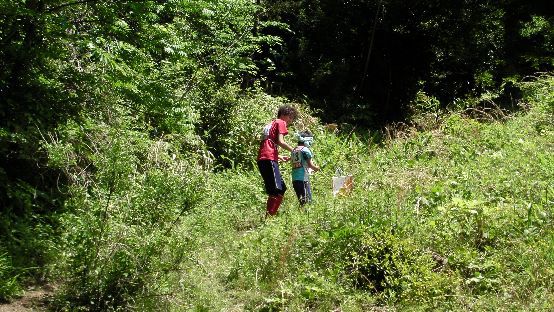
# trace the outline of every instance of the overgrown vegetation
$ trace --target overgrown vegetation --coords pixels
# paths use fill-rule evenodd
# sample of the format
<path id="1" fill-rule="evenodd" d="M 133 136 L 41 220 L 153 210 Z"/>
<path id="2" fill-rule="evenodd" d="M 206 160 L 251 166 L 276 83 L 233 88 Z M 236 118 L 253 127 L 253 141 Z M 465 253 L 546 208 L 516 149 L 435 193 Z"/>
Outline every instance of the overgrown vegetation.
<path id="1" fill-rule="evenodd" d="M 494 98 L 497 106 L 512 107 L 520 94 L 513 82 L 536 72 L 552 70 L 554 12 L 547 1 L 524 2 L 515 0 L 480 2 L 465 0 L 455 2 L 379 0 L 324 1 L 320 0 L 265 0 L 266 6 L 263 17 L 286 23 L 287 28 L 271 27 L 265 31 L 283 36 L 283 45 L 266 48 L 269 59 L 276 69 L 267 73 L 275 87 L 272 91 L 280 90 L 296 96 L 307 94 L 313 105 L 325 113 L 320 116 L 327 122 L 338 120 L 370 126 L 400 120 L 407 115 L 408 104 L 418 92 L 423 91 L 439 99 L 442 106 L 452 106 L 469 95 L 478 98 L 484 93 Z"/>
<path id="2" fill-rule="evenodd" d="M 301 211 L 293 194 L 288 192 L 280 216 L 265 220 L 263 210 L 264 196 L 257 172 L 248 166 L 211 173 L 202 169 L 204 159 L 178 153 L 172 140 L 153 140 L 130 130 L 123 117 L 113 126 L 90 123 L 80 126 L 68 124 L 59 129 L 57 140 L 46 144 L 52 164 L 60 164 L 72 181 L 64 212 L 59 218 L 63 233 L 57 245 L 60 254 L 51 271 L 64 283 L 53 306 L 63 309 L 107 310 L 111 309 L 166 310 L 333 310 L 361 311 L 381 307 L 400 309 L 486 310 L 492 307 L 496 310 L 549 310 L 554 296 L 553 220 L 554 108 L 553 79 L 548 77 L 521 85 L 527 93 L 524 111 L 501 120 L 480 122 L 459 113 L 444 115 L 434 130 L 418 131 L 414 128 L 396 128 L 390 131 L 393 138 L 375 142 L 375 134 L 352 131 L 331 133 L 304 111 L 298 125 L 307 124 L 317 134 L 316 153 L 318 163 L 326 164 L 324 171 L 313 176 L 315 203 Z M 351 196 L 332 198 L 329 181 L 338 167 L 355 175 L 355 190 Z M 268 102 L 254 97 L 231 113 L 239 125 L 268 117 L 261 113 Z M 86 163 L 92 170 L 84 170 L 78 164 Z M 243 136 L 252 131 L 246 126 Z"/>
<path id="3" fill-rule="evenodd" d="M 333 116 L 326 106 L 309 107 L 313 97 L 298 102 L 266 93 L 290 68 L 271 68 L 276 51 L 286 52 L 282 39 L 270 34 L 289 29 L 287 24 L 271 20 L 272 2 L 232 1 L 1 1 L 0 143 L 0 301 L 8 301 L 22 294 L 28 284 L 52 283 L 58 287 L 50 308 L 69 311 L 250 310 L 364 311 L 373 309 L 422 310 L 549 310 L 554 308 L 553 208 L 554 204 L 554 80 L 551 75 L 520 79 L 530 69 L 548 68 L 549 17 L 538 14 L 524 23 L 514 22 L 524 38 L 537 38 L 528 57 L 537 63 L 513 76 L 505 77 L 499 67 L 525 64 L 504 59 L 502 66 L 466 68 L 467 74 L 482 82 L 482 89 L 453 90 L 454 101 L 444 101 L 450 87 L 438 92 L 427 86 L 449 86 L 452 62 L 433 63 L 432 70 L 419 87 L 405 89 L 404 121 L 374 129 L 370 97 L 338 107 L 353 123 L 325 126 L 316 116 Z M 259 132 L 283 103 L 297 106 L 301 115 L 289 132 L 308 129 L 316 134 L 315 155 L 323 170 L 312 177 L 315 202 L 301 211 L 292 191 L 288 191 L 279 217 L 264 219 L 265 196 L 255 164 Z M 338 168 L 355 176 L 355 191 L 348 197 L 331 197 L 330 180 Z M 486 17 L 483 26 L 499 20 L 483 6 L 467 12 Z M 317 72 L 332 74 L 345 72 L 332 70 L 337 63 L 330 59 Z M 515 95 L 508 110 L 497 103 L 502 96 Z M 424 17 L 432 22 L 449 20 L 436 12 Z M 484 49 L 488 44 L 483 37 L 476 45 Z M 475 35 L 489 30 L 477 24 Z M 455 39 L 445 32 L 436 37 Z M 284 164 L 285 178 L 291 173 Z M 505 86 L 515 92 L 502 93 Z"/>
<path id="4" fill-rule="evenodd" d="M 324 171 L 313 176 L 316 202 L 305 211 L 300 210 L 293 194 L 287 194 L 284 210 L 278 218 L 262 221 L 263 196 L 260 187 L 252 184 L 257 178 L 256 172 L 239 170 L 215 174 L 208 179 L 206 196 L 188 218 L 189 222 L 203 221 L 197 240 L 199 253 L 195 254 L 185 266 L 193 277 L 189 297 L 175 297 L 191 309 L 288 310 L 326 310 L 365 311 L 385 306 L 401 310 L 552 310 L 554 276 L 552 250 L 554 201 L 553 132 L 554 94 L 552 77 L 523 85 L 526 93 L 525 111 L 499 120 L 480 122 L 459 113 L 445 115 L 438 128 L 428 131 L 417 131 L 413 128 L 395 132 L 395 138 L 376 145 L 370 134 L 348 133 L 331 134 L 317 126 L 316 158 L 321 163 L 327 163 Z M 356 188 L 350 197 L 332 198 L 329 180 L 338 166 L 354 174 Z"/>

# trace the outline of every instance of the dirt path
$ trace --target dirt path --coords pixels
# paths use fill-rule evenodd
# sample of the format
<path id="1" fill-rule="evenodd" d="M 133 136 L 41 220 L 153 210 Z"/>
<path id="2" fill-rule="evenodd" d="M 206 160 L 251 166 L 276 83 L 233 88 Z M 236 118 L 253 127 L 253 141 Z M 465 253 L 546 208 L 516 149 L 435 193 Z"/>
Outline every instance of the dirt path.
<path id="1" fill-rule="evenodd" d="M 23 295 L 19 298 L 13 300 L 12 302 L 4 304 L 0 303 L 0 312 L 28 312 L 32 311 L 35 312 L 44 311 L 48 311 L 46 306 L 50 298 L 54 291 L 53 287 L 46 285 L 44 286 L 36 287 L 26 290 Z"/>

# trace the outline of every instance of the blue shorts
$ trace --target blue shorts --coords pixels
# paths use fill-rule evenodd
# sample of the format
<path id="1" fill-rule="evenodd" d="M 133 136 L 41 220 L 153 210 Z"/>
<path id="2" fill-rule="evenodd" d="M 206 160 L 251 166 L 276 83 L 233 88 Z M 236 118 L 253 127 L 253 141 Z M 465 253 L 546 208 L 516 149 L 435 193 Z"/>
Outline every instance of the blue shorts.
<path id="1" fill-rule="evenodd" d="M 263 179 L 265 187 L 266 193 L 269 195 L 284 195 L 286 190 L 286 186 L 282 178 L 277 161 L 267 160 L 259 160 L 257 163 L 259 171 Z"/>
<path id="2" fill-rule="evenodd" d="M 312 194 L 310 184 L 310 182 L 308 181 L 295 180 L 291 183 L 293 183 L 293 187 L 301 205 L 311 202 L 312 198 Z"/>

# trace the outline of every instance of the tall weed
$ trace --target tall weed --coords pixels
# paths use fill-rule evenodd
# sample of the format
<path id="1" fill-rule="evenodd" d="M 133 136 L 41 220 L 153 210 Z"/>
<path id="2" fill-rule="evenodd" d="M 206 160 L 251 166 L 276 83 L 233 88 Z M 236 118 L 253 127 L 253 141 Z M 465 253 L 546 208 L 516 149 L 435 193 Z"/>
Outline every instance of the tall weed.
<path id="1" fill-rule="evenodd" d="M 89 120 L 80 125 L 70 122 L 59 130 L 55 140 L 44 145 L 50 153 L 53 165 L 62 166 L 72 183 L 67 190 L 71 195 L 65 206 L 66 211 L 61 220 L 64 229 L 60 247 L 63 251 L 59 268 L 65 281 L 64 296 L 59 298 L 58 305 L 72 309 L 90 309 L 99 310 L 128 308 L 159 292 L 158 283 L 162 283 L 167 276 L 166 272 L 177 270 L 184 244 L 173 234 L 181 217 L 191 209 L 199 197 L 200 182 L 203 174 L 200 168 L 200 157 L 186 159 L 180 152 L 179 145 L 169 139 L 150 139 L 141 131 L 130 130 L 132 119 L 120 115 L 115 124 L 104 124 Z"/>

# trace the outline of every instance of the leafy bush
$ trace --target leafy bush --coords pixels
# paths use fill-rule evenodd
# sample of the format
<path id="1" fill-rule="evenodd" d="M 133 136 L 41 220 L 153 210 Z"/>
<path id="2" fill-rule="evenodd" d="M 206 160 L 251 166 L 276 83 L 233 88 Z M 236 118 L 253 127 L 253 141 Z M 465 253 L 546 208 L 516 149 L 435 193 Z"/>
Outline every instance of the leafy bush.
<path id="1" fill-rule="evenodd" d="M 194 104 L 196 109 L 200 112 L 200 121 L 197 131 L 207 145 L 209 150 L 221 168 L 253 168 L 259 145 L 261 133 L 264 126 L 275 118 L 279 105 L 296 105 L 283 98 L 268 96 L 256 88 L 244 94 L 238 86 L 227 85 L 215 92 L 208 97 L 204 96 L 202 101 Z"/>
<path id="2" fill-rule="evenodd" d="M 176 236 L 170 236 L 183 214 L 192 209 L 200 195 L 201 157 L 191 154 L 181 155 L 179 141 L 172 141 L 181 138 L 175 136 L 154 140 L 146 136 L 143 131 L 130 130 L 133 119 L 121 115 L 116 117 L 117 111 L 113 111 L 114 125 L 99 123 L 89 119 L 80 125 L 70 122 L 58 130 L 55 141 L 47 142 L 44 147 L 51 155 L 51 165 L 61 167 L 72 182 L 68 189 L 71 195 L 65 204 L 65 212 L 61 219 L 63 234 L 61 243 L 62 257 L 57 264 L 65 279 L 64 298 L 60 298 L 58 304 L 76 309 L 83 307 L 102 310 L 129 307 L 137 304 L 137 299 L 158 291 L 153 282 L 159 279 L 163 281 L 167 274 L 161 272 L 176 270 L 178 265 L 179 252 L 183 247 Z"/>
<path id="3" fill-rule="evenodd" d="M 4 252 L 0 254 L 0 302 L 8 301 L 9 300 L 20 293 L 22 290 L 17 275 L 13 274 L 14 269 L 9 256 Z"/>

